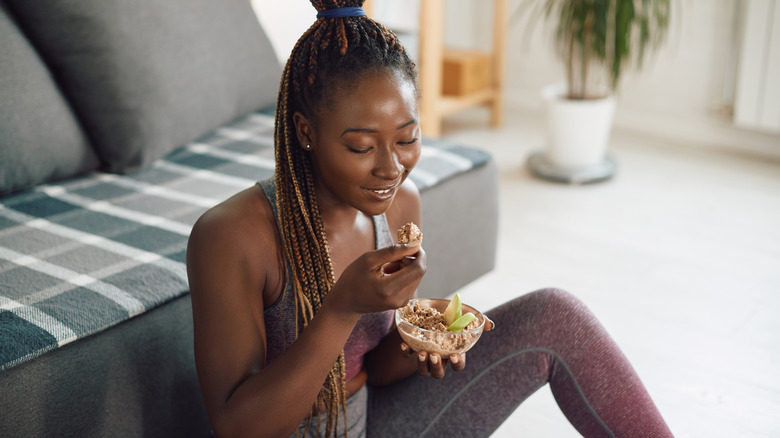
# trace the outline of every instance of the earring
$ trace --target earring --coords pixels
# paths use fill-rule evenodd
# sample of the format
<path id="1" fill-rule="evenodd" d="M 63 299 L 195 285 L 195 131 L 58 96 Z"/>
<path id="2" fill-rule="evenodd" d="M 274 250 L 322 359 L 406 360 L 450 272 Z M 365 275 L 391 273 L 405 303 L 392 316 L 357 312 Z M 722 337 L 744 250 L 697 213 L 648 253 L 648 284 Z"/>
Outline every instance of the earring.
<path id="1" fill-rule="evenodd" d="M 309 144 L 308 143 L 305 147 L 306 150 L 310 150 L 311 149 L 311 145 Z"/>

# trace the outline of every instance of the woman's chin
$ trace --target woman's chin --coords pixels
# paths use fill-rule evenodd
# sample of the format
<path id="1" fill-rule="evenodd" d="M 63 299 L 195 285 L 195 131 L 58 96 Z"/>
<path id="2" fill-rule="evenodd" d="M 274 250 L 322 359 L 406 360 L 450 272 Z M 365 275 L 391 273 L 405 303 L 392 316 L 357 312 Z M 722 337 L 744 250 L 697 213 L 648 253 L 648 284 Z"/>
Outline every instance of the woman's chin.
<path id="1" fill-rule="evenodd" d="M 392 204 L 394 200 L 394 196 L 384 200 L 380 201 L 376 201 L 364 203 L 357 208 L 362 212 L 368 215 L 373 216 L 377 216 L 385 213 L 389 209 Z"/>

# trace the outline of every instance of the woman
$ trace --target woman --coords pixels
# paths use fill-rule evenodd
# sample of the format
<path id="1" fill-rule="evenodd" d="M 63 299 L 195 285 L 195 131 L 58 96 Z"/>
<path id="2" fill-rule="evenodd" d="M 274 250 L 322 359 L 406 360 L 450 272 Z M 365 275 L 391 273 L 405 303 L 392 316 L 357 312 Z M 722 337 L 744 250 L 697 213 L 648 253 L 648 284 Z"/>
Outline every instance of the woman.
<path id="1" fill-rule="evenodd" d="M 425 270 L 425 250 L 395 243 L 392 231 L 411 221 L 420 224 L 420 195 L 407 176 L 420 158 L 420 130 L 415 67 L 393 33 L 363 15 L 360 0 L 311 0 L 319 12 L 317 21 L 298 41 L 285 68 L 279 92 L 275 130 L 276 176 L 236 195 L 205 213 L 192 230 L 187 261 L 193 303 L 196 363 L 203 397 L 217 437 L 310 435 L 315 436 L 487 436 L 529 395 L 549 381 L 561 409 L 585 436 L 671 436 L 668 429 L 627 361 L 589 312 L 573 296 L 557 290 L 543 290 L 519 298 L 487 313 L 499 329 L 485 336 L 468 355 L 444 358 L 423 352 L 413 354 L 392 326 L 392 311 L 412 298 Z"/>

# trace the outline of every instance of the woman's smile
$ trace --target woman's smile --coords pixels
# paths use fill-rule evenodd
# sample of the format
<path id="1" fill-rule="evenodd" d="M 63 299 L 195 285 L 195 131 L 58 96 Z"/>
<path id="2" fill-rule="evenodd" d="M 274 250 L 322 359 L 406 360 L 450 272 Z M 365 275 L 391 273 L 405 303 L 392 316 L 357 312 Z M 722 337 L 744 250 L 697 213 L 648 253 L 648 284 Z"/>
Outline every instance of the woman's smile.
<path id="1" fill-rule="evenodd" d="M 403 178 L 398 178 L 392 185 L 388 186 L 366 187 L 362 187 L 369 195 L 378 201 L 382 202 L 390 200 L 394 198 L 397 188 L 401 183 Z"/>

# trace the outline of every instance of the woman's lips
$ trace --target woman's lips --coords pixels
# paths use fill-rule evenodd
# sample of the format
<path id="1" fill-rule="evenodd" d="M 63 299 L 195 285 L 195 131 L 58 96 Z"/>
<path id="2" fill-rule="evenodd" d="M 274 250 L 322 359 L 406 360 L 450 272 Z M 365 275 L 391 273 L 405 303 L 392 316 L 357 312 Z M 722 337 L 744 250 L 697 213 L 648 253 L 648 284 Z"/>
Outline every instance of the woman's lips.
<path id="1" fill-rule="evenodd" d="M 391 185 L 379 187 L 361 187 L 368 192 L 370 196 L 380 201 L 385 201 L 391 199 L 394 195 L 400 185 L 401 185 L 405 178 L 406 174 L 401 174 Z"/>
<path id="2" fill-rule="evenodd" d="M 389 192 L 395 187 L 390 187 L 392 188 L 384 189 L 368 189 L 376 193 L 380 194 L 384 194 Z"/>
<path id="3" fill-rule="evenodd" d="M 364 188 L 371 196 L 378 200 L 383 201 L 392 198 L 398 185 L 394 185 L 386 188 Z"/>

